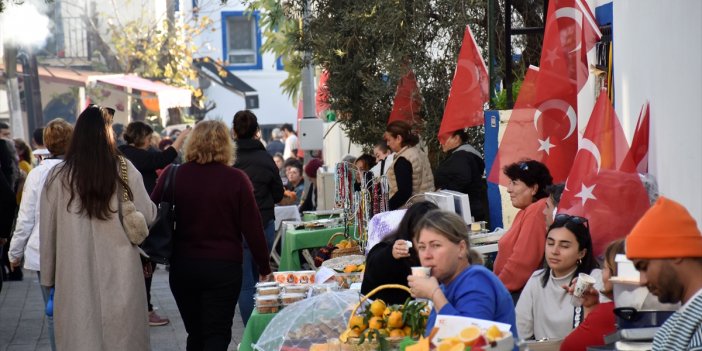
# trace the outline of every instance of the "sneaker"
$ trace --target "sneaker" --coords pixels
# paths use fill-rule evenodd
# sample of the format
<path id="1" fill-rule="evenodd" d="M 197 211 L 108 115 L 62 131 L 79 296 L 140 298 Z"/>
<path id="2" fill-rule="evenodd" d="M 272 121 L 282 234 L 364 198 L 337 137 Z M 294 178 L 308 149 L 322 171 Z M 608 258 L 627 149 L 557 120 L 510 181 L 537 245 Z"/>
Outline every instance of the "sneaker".
<path id="1" fill-rule="evenodd" d="M 171 321 L 167 318 L 163 318 L 158 315 L 155 311 L 151 311 L 150 313 L 149 311 L 149 325 L 152 326 L 162 326 L 166 325 Z"/>

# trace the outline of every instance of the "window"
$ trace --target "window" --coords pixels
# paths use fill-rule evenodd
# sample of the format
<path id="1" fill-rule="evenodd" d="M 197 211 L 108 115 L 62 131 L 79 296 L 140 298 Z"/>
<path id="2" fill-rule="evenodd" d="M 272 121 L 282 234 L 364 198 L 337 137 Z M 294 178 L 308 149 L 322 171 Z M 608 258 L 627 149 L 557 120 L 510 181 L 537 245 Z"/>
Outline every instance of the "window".
<path id="1" fill-rule="evenodd" d="M 233 12 L 222 12 L 222 19 L 223 47 L 223 58 L 229 69 L 261 69 L 262 65 L 260 49 L 261 43 L 261 36 L 258 25 L 259 16 L 257 11 L 251 14 L 238 11 Z"/>

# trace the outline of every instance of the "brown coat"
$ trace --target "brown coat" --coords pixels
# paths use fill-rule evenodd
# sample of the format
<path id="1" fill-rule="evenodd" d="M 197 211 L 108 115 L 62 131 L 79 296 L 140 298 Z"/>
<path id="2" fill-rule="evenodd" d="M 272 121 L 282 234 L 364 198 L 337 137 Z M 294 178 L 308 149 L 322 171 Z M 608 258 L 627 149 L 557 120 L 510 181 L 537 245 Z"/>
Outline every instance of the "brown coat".
<path id="1" fill-rule="evenodd" d="M 80 199 L 74 199 L 69 211 L 67 206 L 71 191 L 62 186 L 61 177 L 51 181 L 53 174 L 63 166 L 58 164 L 49 175 L 41 199 L 41 215 L 40 220 L 41 234 L 41 284 L 45 286 L 55 286 L 54 303 L 54 313 L 56 344 L 58 350 L 80 351 L 85 350 L 150 350 L 150 343 L 144 279 L 138 251 L 128 240 L 116 213 L 108 220 L 91 219 L 77 211 Z M 127 160 L 129 184 L 134 194 L 135 206 L 151 224 L 156 215 L 156 208 L 146 192 L 141 175 L 131 163 Z M 118 198 L 114 193 L 109 206 L 116 211 Z"/>

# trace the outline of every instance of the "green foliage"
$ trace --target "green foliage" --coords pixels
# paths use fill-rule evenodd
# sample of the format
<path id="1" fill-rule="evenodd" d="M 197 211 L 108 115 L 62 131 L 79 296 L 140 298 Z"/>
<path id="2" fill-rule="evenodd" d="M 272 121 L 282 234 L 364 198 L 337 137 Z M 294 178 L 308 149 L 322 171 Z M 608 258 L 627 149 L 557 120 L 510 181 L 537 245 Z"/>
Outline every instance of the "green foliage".
<path id="1" fill-rule="evenodd" d="M 478 21 L 485 17 L 486 2 L 478 0 L 404 0 L 358 1 L 312 0 L 310 6 L 312 10 L 307 33 L 296 45 L 298 50 L 311 50 L 313 62 L 330 72 L 329 82 L 330 102 L 351 140 L 368 147 L 381 139 L 399 80 L 411 69 L 415 74 L 423 101 L 420 117 L 422 121 L 417 127 L 423 140 L 430 148 L 430 154 L 437 154 L 438 146 L 437 134 L 456 65 L 456 60 L 466 26 L 470 24 L 479 46 L 486 47 L 487 33 Z M 303 0 L 291 0 L 291 13 L 302 13 Z"/>
<path id="2" fill-rule="evenodd" d="M 502 89 L 502 90 L 498 92 L 492 102 L 494 109 L 499 110 L 505 110 L 511 108 L 507 106 L 507 93 L 506 89 Z M 523 80 L 524 79 L 520 79 L 514 82 L 513 81 L 512 90 L 513 102 L 516 102 L 517 97 L 519 93 Z"/>

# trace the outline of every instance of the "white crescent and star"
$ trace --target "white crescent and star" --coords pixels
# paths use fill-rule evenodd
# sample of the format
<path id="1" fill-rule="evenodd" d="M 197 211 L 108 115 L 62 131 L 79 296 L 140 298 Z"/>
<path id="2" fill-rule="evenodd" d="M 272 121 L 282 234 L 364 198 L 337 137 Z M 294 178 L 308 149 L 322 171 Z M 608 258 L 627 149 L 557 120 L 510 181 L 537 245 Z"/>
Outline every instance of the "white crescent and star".
<path id="1" fill-rule="evenodd" d="M 586 138 L 582 138 L 579 145 L 579 150 L 583 150 L 587 151 L 591 153 L 595 159 L 597 163 L 597 173 L 599 174 L 601 167 L 602 162 L 601 158 L 601 154 L 597 146 L 590 140 Z"/>
<path id="2" fill-rule="evenodd" d="M 550 141 L 550 137 L 548 137 L 544 140 L 538 139 L 538 141 L 540 144 L 540 146 L 537 151 L 545 151 L 547 155 L 550 155 L 550 149 L 556 146 L 556 145 L 551 143 Z"/>
<path id="3" fill-rule="evenodd" d="M 545 111 L 553 109 L 560 110 L 568 117 L 569 123 L 569 130 L 566 136 L 562 140 L 566 139 L 572 135 L 576 128 L 577 122 L 577 118 L 576 113 L 572 106 L 563 100 L 557 99 L 554 99 L 546 101 L 539 106 L 534 113 L 534 126 L 538 131 L 538 121 L 539 119 Z"/>
<path id="4" fill-rule="evenodd" d="M 582 33 L 582 25 L 583 15 L 581 11 L 575 8 L 571 7 L 565 7 L 558 9 L 555 13 L 556 19 L 561 18 L 568 17 L 566 18 L 571 18 L 576 22 L 579 27 L 577 33 Z M 580 50 L 581 46 L 581 41 L 579 40 L 577 45 L 570 53 Z"/>
<path id="5" fill-rule="evenodd" d="M 581 202 L 583 207 L 587 201 L 587 200 L 591 199 L 593 200 L 597 200 L 597 199 L 593 194 L 594 189 L 596 185 L 597 184 L 594 184 L 588 187 L 583 182 L 581 185 L 581 191 L 577 194 L 574 196 L 581 198 Z"/>

